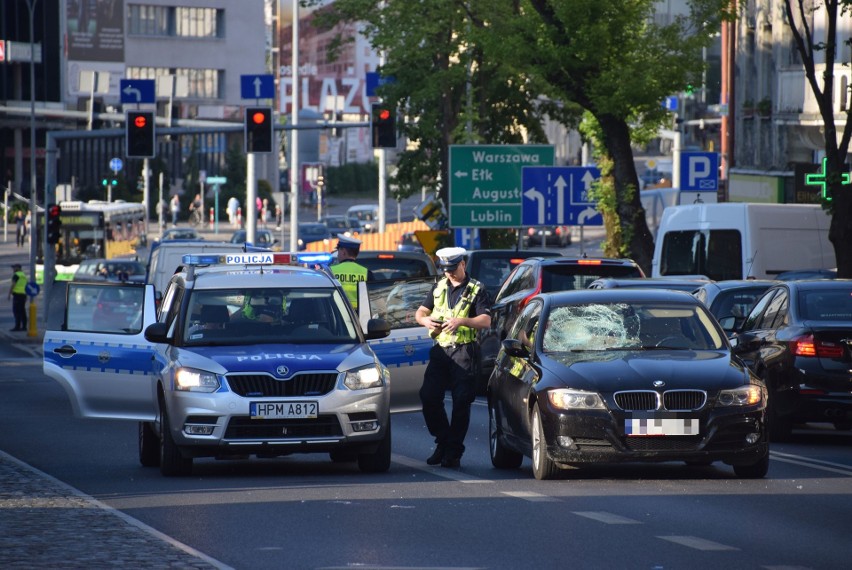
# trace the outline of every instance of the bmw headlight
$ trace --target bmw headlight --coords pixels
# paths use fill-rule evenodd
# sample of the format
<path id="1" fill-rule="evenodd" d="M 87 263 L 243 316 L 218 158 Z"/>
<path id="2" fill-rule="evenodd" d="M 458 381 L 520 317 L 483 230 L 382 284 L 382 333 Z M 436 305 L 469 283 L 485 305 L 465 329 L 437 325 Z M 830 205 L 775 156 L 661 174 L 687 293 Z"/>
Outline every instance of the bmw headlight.
<path id="1" fill-rule="evenodd" d="M 175 389 L 180 391 L 201 392 L 214 392 L 221 386 L 217 376 L 211 372 L 190 368 L 178 368 L 175 374 Z"/>
<path id="2" fill-rule="evenodd" d="M 724 390 L 720 391 L 717 401 L 718 405 L 723 406 L 751 406 L 756 405 L 762 402 L 764 397 L 763 390 L 760 386 L 754 385 L 746 385 L 735 389 L 729 390 Z"/>
<path id="3" fill-rule="evenodd" d="M 378 387 L 384 384 L 381 372 L 378 366 L 372 365 L 366 367 L 350 370 L 345 373 L 344 382 L 345 386 L 352 390 L 358 390 Z"/>
<path id="4" fill-rule="evenodd" d="M 567 389 L 556 389 L 548 391 L 548 397 L 551 404 L 556 408 L 576 410 L 577 409 L 605 409 L 604 403 L 598 393 L 579 390 Z"/>

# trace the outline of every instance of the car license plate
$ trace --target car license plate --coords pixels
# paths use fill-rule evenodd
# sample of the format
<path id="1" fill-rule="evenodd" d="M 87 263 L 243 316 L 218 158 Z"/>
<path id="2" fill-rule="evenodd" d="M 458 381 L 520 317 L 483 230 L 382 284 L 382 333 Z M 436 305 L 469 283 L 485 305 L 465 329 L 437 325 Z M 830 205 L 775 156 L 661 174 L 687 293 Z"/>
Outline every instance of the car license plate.
<path id="1" fill-rule="evenodd" d="M 292 401 L 288 402 L 250 402 L 250 417 L 253 419 L 316 419 L 318 412 L 318 402 L 314 401 Z"/>
<path id="2" fill-rule="evenodd" d="M 699 420 L 696 418 L 632 418 L 625 420 L 625 434 L 628 436 L 690 436 L 699 435 Z"/>

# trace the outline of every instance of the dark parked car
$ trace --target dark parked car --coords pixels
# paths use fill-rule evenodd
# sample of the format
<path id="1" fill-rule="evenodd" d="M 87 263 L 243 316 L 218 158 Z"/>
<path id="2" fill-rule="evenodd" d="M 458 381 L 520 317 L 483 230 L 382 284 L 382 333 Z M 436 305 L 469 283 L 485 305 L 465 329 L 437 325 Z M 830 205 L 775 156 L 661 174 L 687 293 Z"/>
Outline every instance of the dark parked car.
<path id="1" fill-rule="evenodd" d="M 357 258 L 357 262 L 372 272 L 376 280 L 401 279 L 417 277 L 426 277 L 440 275 L 431 257 L 423 252 L 409 252 L 368 250 L 360 252 Z"/>
<path id="2" fill-rule="evenodd" d="M 270 248 L 278 244 L 278 240 L 274 235 L 272 231 L 267 229 L 257 229 L 255 233 L 256 243 L 252 244 L 254 246 Z M 247 234 L 245 229 L 235 230 L 230 240 L 230 243 L 241 244 L 246 244 Z"/>
<path id="3" fill-rule="evenodd" d="M 417 237 L 416 232 L 404 232 L 400 237 L 397 243 L 397 251 L 405 251 L 424 252 L 424 249 Z"/>
<path id="4" fill-rule="evenodd" d="M 307 244 L 315 242 L 324 242 L 328 246 L 332 237 L 327 226 L 324 224 L 316 222 L 305 222 L 298 224 L 297 234 L 298 246 L 298 250 L 304 250 Z"/>
<path id="5" fill-rule="evenodd" d="M 519 263 L 505 281 L 493 300 L 491 326 L 487 329 L 479 331 L 478 340 L 481 350 L 481 366 L 478 391 L 482 393 L 493 366 L 499 350 L 501 341 L 507 337 L 508 331 L 520 311 L 536 293 L 586 289 L 591 282 L 604 276 L 621 277 L 644 277 L 642 270 L 634 261 L 628 259 L 571 257 L 532 257 Z"/>
<path id="6" fill-rule="evenodd" d="M 179 228 L 175 227 L 164 230 L 160 241 L 183 240 L 202 240 L 204 239 L 195 228 Z"/>
<path id="7" fill-rule="evenodd" d="M 533 257 L 560 257 L 561 253 L 554 250 L 525 250 L 503 249 L 484 249 L 470 251 L 467 256 L 467 272 L 485 285 L 491 299 L 494 298 L 505 280 L 515 267 L 526 259 Z"/>
<path id="8" fill-rule="evenodd" d="M 524 238 L 527 245 L 531 247 L 535 246 L 550 247 L 565 247 L 572 244 L 571 233 L 571 228 L 568 226 L 545 226 L 543 227 L 531 227 L 526 229 Z"/>
<path id="9" fill-rule="evenodd" d="M 341 234 L 351 238 L 356 233 L 362 231 L 360 224 L 343 215 L 330 215 L 322 217 L 320 221 L 322 223 L 327 227 L 331 237 L 336 238 Z"/>
<path id="10" fill-rule="evenodd" d="M 517 468 L 525 456 L 531 457 L 533 474 L 538 479 L 555 478 L 561 469 L 589 463 L 681 461 L 702 465 L 718 461 L 732 465 L 736 475 L 743 478 L 762 478 L 768 472 L 769 454 L 765 415 L 766 387 L 731 351 L 723 330 L 697 299 L 684 292 L 666 290 L 628 289 L 599 291 L 575 291 L 535 295 L 523 309 L 504 343 L 488 388 L 490 457 L 496 468 Z"/>
<path id="11" fill-rule="evenodd" d="M 726 317 L 735 316 L 735 328 L 740 326 L 760 296 L 771 286 L 778 282 L 770 280 L 725 280 L 727 281 L 709 282 L 701 286 L 693 292 L 693 295 L 707 307 L 717 320 Z"/>
<path id="12" fill-rule="evenodd" d="M 837 276 L 837 271 L 829 269 L 805 269 L 799 270 L 787 271 L 780 273 L 776 276 L 777 280 L 785 281 L 809 279 L 835 279 Z"/>
<path id="13" fill-rule="evenodd" d="M 708 278 L 697 276 L 676 276 L 672 277 L 644 278 L 615 278 L 609 277 L 598 279 L 589 284 L 588 288 L 593 289 L 632 288 L 647 288 L 668 289 L 692 292 L 703 285 L 712 282 Z"/>
<path id="14" fill-rule="evenodd" d="M 735 351 L 766 384 L 769 392 L 768 413 L 772 440 L 782 441 L 790 436 L 794 423 L 829 422 L 842 431 L 852 429 L 852 320 L 852 280 L 783 281 L 768 289 L 755 305 L 731 342 Z M 731 324 L 722 320 L 723 326 Z"/>

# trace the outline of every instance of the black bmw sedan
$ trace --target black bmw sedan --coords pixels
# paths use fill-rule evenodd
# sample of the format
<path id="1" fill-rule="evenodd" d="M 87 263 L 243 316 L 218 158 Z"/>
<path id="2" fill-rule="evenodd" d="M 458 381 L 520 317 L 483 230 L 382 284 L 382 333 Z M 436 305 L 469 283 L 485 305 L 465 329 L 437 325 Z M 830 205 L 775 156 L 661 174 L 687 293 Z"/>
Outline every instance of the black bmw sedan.
<path id="1" fill-rule="evenodd" d="M 614 289 L 543 293 L 532 298 L 519 315 L 502 347 L 488 385 L 490 456 L 496 468 L 517 468 L 528 455 L 536 479 L 555 478 L 562 468 L 588 463 L 681 461 L 705 465 L 718 461 L 732 465 L 737 477 L 760 478 L 767 474 L 769 459 L 765 412 L 767 398 L 765 385 L 732 353 L 725 333 L 703 305 L 688 293 L 668 290 Z"/>

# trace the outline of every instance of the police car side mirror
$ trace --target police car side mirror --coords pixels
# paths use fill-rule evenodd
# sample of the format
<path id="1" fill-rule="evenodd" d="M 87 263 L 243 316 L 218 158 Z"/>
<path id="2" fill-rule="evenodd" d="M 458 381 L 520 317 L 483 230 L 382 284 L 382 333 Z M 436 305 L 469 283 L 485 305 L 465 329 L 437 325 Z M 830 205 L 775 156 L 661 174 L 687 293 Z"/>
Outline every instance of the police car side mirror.
<path id="1" fill-rule="evenodd" d="M 390 333 L 390 325 L 383 319 L 369 319 L 365 336 L 367 340 L 378 339 L 387 337 Z"/>
<path id="2" fill-rule="evenodd" d="M 168 325 L 165 323 L 154 323 L 146 328 L 144 334 L 147 341 L 154 343 L 167 343 L 168 339 L 167 335 L 168 331 Z"/>
<path id="3" fill-rule="evenodd" d="M 506 339 L 502 341 L 503 350 L 510 356 L 521 358 L 527 358 L 531 355 L 528 349 L 519 339 Z"/>

